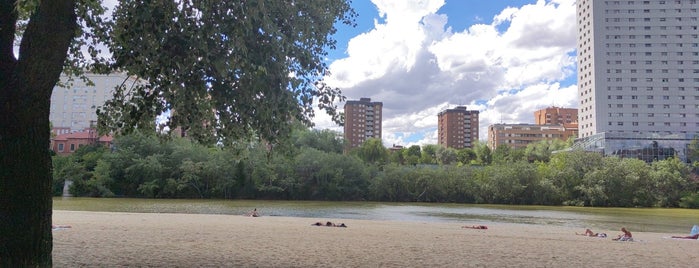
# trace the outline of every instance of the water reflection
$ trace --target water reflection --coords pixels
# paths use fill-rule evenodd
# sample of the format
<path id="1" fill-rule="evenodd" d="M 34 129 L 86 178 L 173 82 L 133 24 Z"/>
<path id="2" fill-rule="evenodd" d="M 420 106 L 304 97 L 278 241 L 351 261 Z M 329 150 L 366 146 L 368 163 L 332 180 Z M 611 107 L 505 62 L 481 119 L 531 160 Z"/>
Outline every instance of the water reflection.
<path id="1" fill-rule="evenodd" d="M 54 209 L 71 210 L 106 211 L 159 213 L 181 213 L 242 215 L 256 207 L 263 216 L 303 217 L 333 220 L 342 219 L 381 220 L 424 222 L 453 222 L 463 224 L 486 224 L 509 223 L 566 226 L 566 227 L 616 230 L 623 226 L 636 231 L 667 232 L 682 234 L 688 232 L 692 225 L 699 224 L 699 210 L 675 209 L 594 208 L 531 206 L 478 205 L 462 204 L 389 203 L 371 202 L 325 202 L 303 201 L 213 200 L 111 199 L 77 198 L 55 198 Z"/>

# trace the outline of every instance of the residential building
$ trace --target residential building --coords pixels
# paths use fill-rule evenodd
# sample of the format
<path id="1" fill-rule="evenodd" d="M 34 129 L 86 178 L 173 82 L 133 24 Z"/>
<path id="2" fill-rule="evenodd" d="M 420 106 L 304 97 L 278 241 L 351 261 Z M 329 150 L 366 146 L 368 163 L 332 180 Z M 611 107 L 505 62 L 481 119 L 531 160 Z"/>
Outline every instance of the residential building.
<path id="1" fill-rule="evenodd" d="M 360 98 L 360 100 L 350 100 L 345 103 L 344 108 L 345 119 L 344 126 L 344 136 L 348 149 L 360 146 L 362 144 L 367 140 L 371 138 L 381 139 L 382 123 L 382 102 L 372 102 L 370 98 Z"/>
<path id="2" fill-rule="evenodd" d="M 699 133 L 699 25 L 698 0 L 608 1 L 578 0 L 576 4 L 577 12 L 577 42 L 579 114 L 579 130 L 582 147 L 610 154 L 622 145 L 616 142 L 634 140 L 634 146 L 647 147 L 657 146 L 661 140 L 682 139 L 683 143 L 673 143 L 674 149 L 680 157 L 684 157 L 687 143 Z"/>
<path id="3" fill-rule="evenodd" d="M 488 137 L 487 146 L 493 150 L 499 146 L 505 144 L 512 148 L 526 148 L 528 144 L 544 140 L 558 139 L 563 140 L 567 140 L 570 136 L 570 134 L 563 125 L 548 125 L 526 124 L 496 124 L 488 126 Z"/>
<path id="4" fill-rule="evenodd" d="M 99 136 L 94 128 L 88 128 L 78 132 L 67 133 L 59 134 L 51 140 L 51 149 L 58 155 L 67 155 L 71 154 L 81 147 L 87 145 L 99 143 L 104 146 L 111 147 L 113 139 L 111 136 Z"/>
<path id="5" fill-rule="evenodd" d="M 535 124 L 540 125 L 562 125 L 565 130 L 564 136 L 578 138 L 578 110 L 575 108 L 562 108 L 553 106 L 538 110 L 534 112 Z"/>
<path id="6" fill-rule="evenodd" d="M 475 110 L 468 110 L 466 106 L 458 106 L 453 109 L 446 109 L 438 114 L 438 143 L 445 147 L 457 149 L 468 148 L 472 148 L 478 139 L 479 123 L 479 111 Z"/>
<path id="7" fill-rule="evenodd" d="M 559 125 L 576 123 L 578 119 L 578 113 L 577 108 L 563 108 L 553 106 L 538 110 L 534 112 L 535 124 L 540 125 Z"/>
<path id="8" fill-rule="evenodd" d="M 115 87 L 123 84 L 129 86 L 136 82 L 135 78 L 128 77 L 122 73 L 117 73 L 108 75 L 90 74 L 85 75 L 92 81 L 94 85 L 89 85 L 77 78 L 74 78 L 73 85 L 67 88 L 57 86 L 53 89 L 49 119 L 55 128 L 68 128 L 72 132 L 82 131 L 87 128 L 94 126 L 97 121 L 96 109 L 105 104 L 106 101 L 112 98 Z M 67 83 L 67 78 L 62 75 L 61 80 L 62 83 Z"/>

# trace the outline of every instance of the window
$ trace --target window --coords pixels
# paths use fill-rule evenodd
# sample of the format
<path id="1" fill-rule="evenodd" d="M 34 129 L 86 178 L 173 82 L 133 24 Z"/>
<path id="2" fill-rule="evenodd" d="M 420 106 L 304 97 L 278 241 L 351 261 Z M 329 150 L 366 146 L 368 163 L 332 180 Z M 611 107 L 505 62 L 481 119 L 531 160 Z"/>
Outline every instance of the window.
<path id="1" fill-rule="evenodd" d="M 71 152 L 75 151 L 75 144 L 70 144 L 70 150 Z"/>
<path id="2" fill-rule="evenodd" d="M 58 144 L 58 150 L 59 152 L 63 152 L 64 150 L 64 144 Z"/>

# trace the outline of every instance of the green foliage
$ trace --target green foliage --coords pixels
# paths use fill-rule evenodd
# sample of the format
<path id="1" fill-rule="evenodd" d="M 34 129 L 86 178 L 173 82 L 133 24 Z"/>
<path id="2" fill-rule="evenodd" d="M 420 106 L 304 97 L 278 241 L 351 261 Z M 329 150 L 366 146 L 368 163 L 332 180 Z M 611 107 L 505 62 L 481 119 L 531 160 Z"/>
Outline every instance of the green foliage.
<path id="1" fill-rule="evenodd" d="M 108 44 L 115 58 L 112 68 L 125 71 L 146 81 L 142 84 L 124 85 L 116 90 L 115 98 L 99 111 L 102 129 L 118 130 L 127 133 L 142 124 L 169 110 L 173 111 L 167 124 L 171 130 L 180 125 L 186 129 L 189 136 L 205 144 L 221 143 L 230 145 L 240 139 L 255 136 L 273 144 L 290 134 L 293 122 L 302 122 L 309 126 L 316 106 L 328 112 L 336 122 L 341 123 L 335 103 L 344 99 L 339 89 L 329 87 L 320 79 L 327 75 L 328 67 L 324 60 L 326 49 L 335 47 L 334 35 L 336 22 L 353 25 L 356 14 L 351 8 L 349 1 L 296 1 L 253 0 L 249 1 L 123 1 L 112 14 L 114 23 L 109 32 Z"/>
<path id="2" fill-rule="evenodd" d="M 438 145 L 432 144 L 426 144 L 428 145 L 423 145 L 421 149 L 421 153 L 419 161 L 420 164 L 424 164 L 428 165 L 433 164 L 437 164 L 437 156 L 436 156 Z"/>
<path id="3" fill-rule="evenodd" d="M 333 153 L 342 153 L 344 148 L 343 141 L 339 133 L 329 130 L 318 130 L 314 129 L 309 131 L 306 129 L 301 130 L 297 130 L 292 133 L 292 142 L 295 147 L 301 148 L 308 147 L 317 149 L 324 152 Z"/>
<path id="4" fill-rule="evenodd" d="M 699 208 L 699 192 L 695 193 L 689 194 L 681 198 L 679 205 L 680 207 L 685 208 Z"/>
<path id="5" fill-rule="evenodd" d="M 364 142 L 361 146 L 353 150 L 353 154 L 355 154 L 366 163 L 378 165 L 385 163 L 388 159 L 389 154 L 388 149 L 383 146 L 381 139 L 374 138 L 370 138 Z"/>
<path id="6" fill-rule="evenodd" d="M 79 196 L 119 196 L 161 198 L 248 198 L 308 200 L 366 200 L 412 202 L 453 202 L 515 204 L 634 207 L 694 207 L 699 181 L 689 166 L 674 158 L 648 164 L 640 160 L 604 157 L 600 154 L 580 151 L 560 152 L 550 155 L 550 161 L 546 161 L 508 155 L 498 156 L 499 161 L 486 165 L 471 165 L 455 164 L 459 158 L 457 151 L 439 146 L 412 147 L 389 153 L 378 140 L 370 140 L 350 155 L 337 152 L 341 147 L 333 133 L 300 128 L 294 135 L 286 152 L 270 151 L 267 144 L 253 141 L 240 142 L 224 147 L 209 147 L 187 139 L 177 138 L 162 140 L 154 136 L 137 133 L 116 138 L 114 152 L 102 148 L 84 147 L 70 157 L 54 157 L 55 193 L 65 178 L 78 178 L 71 191 Z M 416 165 L 394 161 L 395 157 L 413 157 L 429 155 L 433 150 L 436 164 Z M 466 151 L 465 155 L 476 158 L 476 153 L 471 154 Z"/>

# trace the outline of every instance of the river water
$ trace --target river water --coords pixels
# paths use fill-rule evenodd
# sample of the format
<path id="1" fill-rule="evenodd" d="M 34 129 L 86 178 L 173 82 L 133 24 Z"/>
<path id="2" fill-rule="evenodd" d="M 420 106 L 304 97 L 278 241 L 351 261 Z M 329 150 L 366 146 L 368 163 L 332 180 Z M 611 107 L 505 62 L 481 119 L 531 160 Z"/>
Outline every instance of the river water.
<path id="1" fill-rule="evenodd" d="M 426 222 L 452 222 L 467 225 L 481 224 L 488 225 L 503 223 L 551 225 L 582 228 L 616 230 L 623 226 L 635 231 L 656 232 L 664 232 L 682 234 L 688 233 L 692 226 L 699 223 L 699 210 L 693 209 L 627 208 L 599 208 L 577 207 L 539 206 L 452 204 L 412 203 L 366 202 L 300 201 L 221 200 L 104 198 L 54 198 L 54 209 L 61 210 L 108 211 L 117 212 L 220 214 L 241 215 L 255 208 L 264 216 L 304 217 L 325 220 L 351 219 Z"/>

